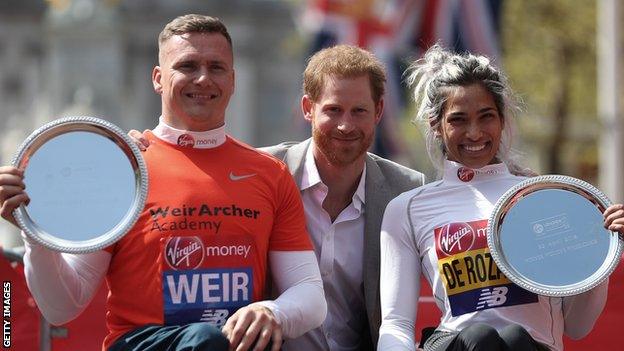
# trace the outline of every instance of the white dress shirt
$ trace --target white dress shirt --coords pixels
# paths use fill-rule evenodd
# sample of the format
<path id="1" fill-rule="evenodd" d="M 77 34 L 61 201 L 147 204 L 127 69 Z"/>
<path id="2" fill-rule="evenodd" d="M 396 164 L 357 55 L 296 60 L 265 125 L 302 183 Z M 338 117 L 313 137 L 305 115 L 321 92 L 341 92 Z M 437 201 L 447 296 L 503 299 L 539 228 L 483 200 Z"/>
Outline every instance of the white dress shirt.
<path id="1" fill-rule="evenodd" d="M 301 190 L 308 230 L 312 238 L 322 277 L 328 309 L 327 317 L 321 327 L 315 329 L 296 339 L 287 340 L 282 349 L 289 351 L 306 351 L 329 350 L 333 351 L 358 350 L 360 346 L 360 341 L 366 327 L 366 314 L 363 290 L 363 256 L 365 182 L 366 166 L 361 176 L 359 184 L 350 204 L 344 209 L 333 222 L 327 212 L 323 209 L 322 205 L 328 193 L 328 187 L 321 181 L 312 152 L 312 147 L 309 147 L 305 159 L 302 179 Z"/>

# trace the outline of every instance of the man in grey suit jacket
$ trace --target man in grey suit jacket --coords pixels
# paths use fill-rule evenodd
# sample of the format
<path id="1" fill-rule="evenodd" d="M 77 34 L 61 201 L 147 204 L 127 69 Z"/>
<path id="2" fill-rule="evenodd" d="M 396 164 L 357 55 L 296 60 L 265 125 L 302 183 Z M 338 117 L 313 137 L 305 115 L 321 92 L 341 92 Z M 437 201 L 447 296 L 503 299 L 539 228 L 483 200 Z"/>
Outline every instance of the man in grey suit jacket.
<path id="1" fill-rule="evenodd" d="M 302 105 L 304 118 L 312 124 L 312 138 L 298 143 L 284 143 L 262 149 L 286 163 L 300 189 L 304 203 L 308 229 L 313 240 L 322 275 L 328 306 L 328 316 L 322 326 L 298 338 L 285 341 L 284 350 L 314 351 L 319 350 L 375 350 L 380 322 L 379 287 L 379 239 L 382 216 L 388 202 L 401 193 L 423 184 L 423 174 L 367 152 L 382 114 L 385 74 L 382 64 L 370 53 L 357 47 L 342 45 L 320 51 L 310 58 L 304 74 Z"/>

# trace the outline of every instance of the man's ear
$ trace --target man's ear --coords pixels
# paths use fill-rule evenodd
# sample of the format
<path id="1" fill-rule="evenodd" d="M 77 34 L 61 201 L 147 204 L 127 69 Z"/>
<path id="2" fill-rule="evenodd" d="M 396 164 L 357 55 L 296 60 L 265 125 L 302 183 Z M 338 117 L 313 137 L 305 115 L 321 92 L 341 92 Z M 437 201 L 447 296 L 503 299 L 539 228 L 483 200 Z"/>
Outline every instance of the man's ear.
<path id="1" fill-rule="evenodd" d="M 301 106 L 303 114 L 305 119 L 310 122 L 312 121 L 313 113 L 314 103 L 310 97 L 306 94 L 305 96 L 304 94 L 301 100 Z"/>
<path id="2" fill-rule="evenodd" d="M 385 99 L 381 98 L 380 99 L 376 105 L 375 108 L 375 124 L 378 124 L 380 121 L 383 114 L 384 106 L 385 105 L 384 100 Z"/>
<path id="3" fill-rule="evenodd" d="M 232 94 L 234 93 L 236 84 L 236 76 L 234 68 L 232 68 L 232 83 L 233 81 L 232 88 Z"/>
<path id="4" fill-rule="evenodd" d="M 160 66 L 156 66 L 153 68 L 152 75 L 152 81 L 154 90 L 158 95 L 162 94 L 161 76 L 162 76 L 161 70 Z"/>

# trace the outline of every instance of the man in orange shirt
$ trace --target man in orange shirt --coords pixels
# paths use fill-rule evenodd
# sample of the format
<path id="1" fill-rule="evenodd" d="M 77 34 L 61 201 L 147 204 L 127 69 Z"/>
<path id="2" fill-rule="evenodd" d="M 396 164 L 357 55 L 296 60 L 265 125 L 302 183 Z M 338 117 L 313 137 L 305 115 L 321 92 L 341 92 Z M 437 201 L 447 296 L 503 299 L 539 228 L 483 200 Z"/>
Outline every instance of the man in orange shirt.
<path id="1" fill-rule="evenodd" d="M 159 36 L 159 65 L 154 68 L 152 78 L 155 91 L 161 95 L 162 113 L 158 126 L 146 136 L 152 145 L 144 155 L 148 169 L 150 187 L 146 205 L 137 223 L 125 237 L 107 249 L 84 255 L 71 255 L 54 252 L 26 240 L 25 266 L 30 289 L 45 317 L 55 324 L 63 324 L 83 311 L 105 276 L 110 290 L 107 302 L 107 325 L 110 331 L 103 344 L 104 350 L 183 349 L 202 349 L 229 350 L 263 349 L 272 340 L 272 350 L 278 350 L 283 337 L 294 338 L 319 325 L 325 317 L 326 307 L 318 266 L 305 227 L 305 219 L 297 188 L 284 164 L 226 135 L 224 129 L 225 110 L 234 89 L 234 71 L 231 39 L 224 25 L 217 19 L 207 16 L 187 15 L 176 18 L 166 26 Z M 23 181 L 23 170 L 0 166 L 0 215 L 15 224 L 12 210 L 28 200 Z M 275 300 L 261 302 L 268 266 L 267 257 L 270 258 L 270 269 L 281 295 Z"/>

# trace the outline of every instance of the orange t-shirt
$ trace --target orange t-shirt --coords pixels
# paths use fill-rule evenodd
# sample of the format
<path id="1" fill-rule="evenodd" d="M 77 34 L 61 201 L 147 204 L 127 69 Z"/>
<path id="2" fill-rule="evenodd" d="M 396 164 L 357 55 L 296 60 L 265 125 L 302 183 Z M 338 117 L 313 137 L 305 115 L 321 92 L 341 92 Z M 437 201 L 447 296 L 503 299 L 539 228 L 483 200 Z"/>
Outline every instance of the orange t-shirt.
<path id="1" fill-rule="evenodd" d="M 313 250 L 305 225 L 305 218 L 298 190 L 288 170 L 282 162 L 239 142 L 228 136 L 224 144 L 212 149 L 194 149 L 169 144 L 148 133 L 147 138 L 153 143 L 143 155 L 147 165 L 149 181 L 148 195 L 145 207 L 136 224 L 126 236 L 107 249 L 112 255 L 106 279 L 110 289 L 107 304 L 107 323 L 109 333 L 104 342 L 104 349 L 108 348 L 120 336 L 136 328 L 147 324 L 174 325 L 205 321 L 221 326 L 226 319 L 239 308 L 262 298 L 267 269 L 268 250 Z"/>

